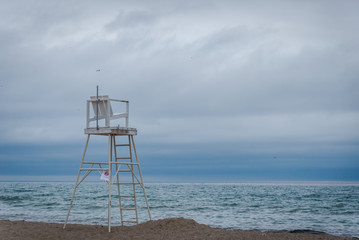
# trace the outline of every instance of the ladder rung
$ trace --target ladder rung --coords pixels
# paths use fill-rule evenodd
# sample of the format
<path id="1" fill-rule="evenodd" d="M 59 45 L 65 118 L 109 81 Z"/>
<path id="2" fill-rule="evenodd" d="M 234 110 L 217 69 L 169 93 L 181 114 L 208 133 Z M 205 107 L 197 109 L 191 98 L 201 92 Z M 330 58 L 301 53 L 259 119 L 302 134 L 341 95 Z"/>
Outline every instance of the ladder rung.
<path id="1" fill-rule="evenodd" d="M 131 157 L 116 157 L 116 159 L 131 159 Z"/>
<path id="2" fill-rule="evenodd" d="M 108 169 L 100 168 L 81 168 L 80 171 L 99 171 L 106 170 Z"/>
<path id="3" fill-rule="evenodd" d="M 121 210 L 138 210 L 135 208 L 121 208 Z"/>
<path id="4" fill-rule="evenodd" d="M 108 165 L 108 162 L 83 162 L 83 164 L 97 164 L 104 165 Z"/>
<path id="5" fill-rule="evenodd" d="M 128 185 L 137 184 L 141 184 L 137 182 L 133 182 L 135 183 L 111 183 L 114 185 Z"/>
<path id="6" fill-rule="evenodd" d="M 137 223 L 139 222 L 135 221 L 124 220 L 122 222 L 133 223 Z"/>
<path id="7" fill-rule="evenodd" d="M 107 162 L 83 162 L 83 164 L 91 164 L 102 165 L 106 165 L 110 164 Z M 115 162 L 113 161 L 110 163 L 114 164 L 127 164 L 129 163 L 121 162 Z M 129 164 L 131 164 L 130 162 Z"/>
<path id="8" fill-rule="evenodd" d="M 124 146 L 129 146 L 129 144 L 116 144 L 115 146 L 117 147 Z"/>
<path id="9" fill-rule="evenodd" d="M 135 195 L 121 195 L 118 197 L 135 197 Z"/>
<path id="10" fill-rule="evenodd" d="M 139 165 L 139 163 L 123 162 L 117 162 L 117 164 L 123 164 L 126 165 L 124 164 L 129 165 Z"/>
<path id="11" fill-rule="evenodd" d="M 97 171 L 108 170 L 107 168 L 80 168 L 80 171 Z M 131 172 L 131 170 L 120 170 L 117 172 Z M 116 170 L 114 169 L 112 169 L 112 172 L 116 172 Z"/>

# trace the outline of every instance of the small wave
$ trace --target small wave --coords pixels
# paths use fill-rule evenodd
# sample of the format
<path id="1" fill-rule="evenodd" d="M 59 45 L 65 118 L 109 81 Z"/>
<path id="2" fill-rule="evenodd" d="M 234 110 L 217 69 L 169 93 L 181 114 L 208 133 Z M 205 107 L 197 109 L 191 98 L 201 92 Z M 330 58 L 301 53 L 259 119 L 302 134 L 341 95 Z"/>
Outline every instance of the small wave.
<path id="1" fill-rule="evenodd" d="M 19 201 L 26 200 L 30 200 L 33 198 L 30 196 L 0 196 L 0 200 L 6 202 Z"/>
<path id="2" fill-rule="evenodd" d="M 247 207 L 252 208 L 259 208 L 262 206 L 259 204 L 252 204 L 254 205 L 250 205 Z"/>
<path id="3" fill-rule="evenodd" d="M 20 193 L 25 192 L 33 192 L 33 190 L 29 189 L 14 189 L 13 192 L 15 192 L 19 193 L 20 191 Z"/>
<path id="4" fill-rule="evenodd" d="M 45 193 L 47 194 L 43 193 L 45 194 L 36 194 L 33 196 L 37 198 L 46 197 L 51 197 L 56 195 L 52 193 Z"/>
<path id="5" fill-rule="evenodd" d="M 150 206 L 150 209 L 165 209 L 169 207 L 167 206 L 162 205 L 160 206 Z"/>
<path id="6" fill-rule="evenodd" d="M 303 198 L 314 200 L 317 199 L 319 199 L 323 196 L 317 193 L 311 193 L 313 194 L 309 194 L 303 195 Z"/>
<path id="7" fill-rule="evenodd" d="M 317 234 L 319 235 L 326 234 L 325 232 L 313 230 L 305 229 L 296 229 L 294 230 L 286 231 L 290 233 L 303 234 Z"/>
<path id="8" fill-rule="evenodd" d="M 195 207 L 197 208 L 193 208 L 187 209 L 190 211 L 201 211 L 208 210 L 208 208 L 204 207 Z"/>
<path id="9" fill-rule="evenodd" d="M 106 209 L 106 207 L 104 206 L 88 205 L 90 206 L 84 206 L 83 209 L 88 210 L 95 210 L 102 209 Z"/>
<path id="10" fill-rule="evenodd" d="M 223 203 L 222 206 L 229 207 L 235 207 L 240 205 L 237 203 Z"/>
<path id="11" fill-rule="evenodd" d="M 343 203 L 338 203 L 333 207 L 340 208 L 344 208 L 345 206 L 345 204 Z"/>
<path id="12" fill-rule="evenodd" d="M 55 206 L 59 204 L 56 202 L 43 202 L 41 203 L 32 205 L 35 207 L 44 207 Z"/>

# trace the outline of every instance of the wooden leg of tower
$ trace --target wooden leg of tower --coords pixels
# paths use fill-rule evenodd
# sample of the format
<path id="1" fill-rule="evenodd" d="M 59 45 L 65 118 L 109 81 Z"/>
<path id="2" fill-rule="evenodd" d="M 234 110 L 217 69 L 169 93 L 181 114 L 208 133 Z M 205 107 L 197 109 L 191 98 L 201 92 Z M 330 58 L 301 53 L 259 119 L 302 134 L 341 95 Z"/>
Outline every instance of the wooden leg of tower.
<path id="1" fill-rule="evenodd" d="M 116 167 L 116 178 L 117 182 L 116 182 L 118 193 L 119 200 L 119 204 L 121 220 L 121 224 L 123 227 L 123 218 L 121 206 L 122 206 L 121 199 L 121 194 L 119 180 L 118 170 L 119 167 L 117 163 L 117 156 L 116 141 L 116 137 L 114 134 L 113 139 L 113 147 L 115 160 L 116 164 L 115 163 Z"/>
<path id="2" fill-rule="evenodd" d="M 66 219 L 63 227 L 64 230 L 66 226 L 68 221 L 69 216 L 72 206 L 76 190 L 79 183 L 78 183 L 81 171 L 81 170 L 86 153 L 88 144 L 90 138 L 90 134 L 88 134 L 88 135 L 85 147 L 82 158 L 79 171 L 78 172 L 77 179 L 74 188 L 70 204 Z"/>
<path id="3" fill-rule="evenodd" d="M 109 173 L 109 185 L 108 183 L 109 190 L 108 207 L 108 231 L 111 232 L 111 195 L 112 179 L 112 170 L 111 172 L 112 166 L 112 137 L 110 134 L 109 137 L 108 143 L 109 149 L 109 163 L 108 167 Z"/>
<path id="4" fill-rule="evenodd" d="M 138 225 L 138 218 L 137 203 L 136 192 L 135 181 L 134 166 L 131 164 L 130 168 L 131 168 L 132 181 L 133 191 L 134 204 L 135 212 L 136 222 Z M 133 162 L 132 150 L 131 145 L 131 135 L 128 135 L 129 148 L 130 158 L 131 163 L 134 163 Z"/>
<path id="5" fill-rule="evenodd" d="M 141 185 L 141 186 L 143 190 L 146 203 L 147 207 L 148 213 L 150 220 L 152 220 L 150 211 L 146 192 L 144 185 L 143 179 L 141 171 L 140 164 L 139 164 L 138 165 L 138 169 L 140 177 Z M 134 141 L 133 136 L 132 134 L 131 137 L 133 148 L 135 155 L 137 164 L 138 163 L 139 163 L 138 159 L 138 157 Z"/>

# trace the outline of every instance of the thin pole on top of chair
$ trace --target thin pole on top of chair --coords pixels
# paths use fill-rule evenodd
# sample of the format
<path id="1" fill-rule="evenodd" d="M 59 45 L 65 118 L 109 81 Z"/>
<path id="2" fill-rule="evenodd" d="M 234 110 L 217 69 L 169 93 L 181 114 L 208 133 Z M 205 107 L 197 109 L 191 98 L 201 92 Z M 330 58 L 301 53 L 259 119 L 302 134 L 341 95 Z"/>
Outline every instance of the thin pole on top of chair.
<path id="1" fill-rule="evenodd" d="M 98 84 L 97 87 L 95 88 L 97 88 L 96 92 L 98 93 L 96 94 L 97 98 L 96 111 L 96 124 L 97 130 L 99 130 L 98 119 L 98 114 L 99 104 L 98 89 Z"/>

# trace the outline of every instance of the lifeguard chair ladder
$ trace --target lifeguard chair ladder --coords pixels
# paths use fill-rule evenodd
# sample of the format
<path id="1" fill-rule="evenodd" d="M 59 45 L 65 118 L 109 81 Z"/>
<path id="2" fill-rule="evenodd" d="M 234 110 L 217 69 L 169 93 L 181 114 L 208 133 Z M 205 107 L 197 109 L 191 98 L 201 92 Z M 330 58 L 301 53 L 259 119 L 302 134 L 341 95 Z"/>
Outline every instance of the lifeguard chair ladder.
<path id="1" fill-rule="evenodd" d="M 103 96 L 92 96 L 87 102 L 87 117 L 85 133 L 88 135 L 80 166 L 67 215 L 63 228 L 65 228 L 68 221 L 69 216 L 73 203 L 77 187 L 78 187 L 92 171 L 99 172 L 102 177 L 104 173 L 108 173 L 108 178 L 106 182 L 109 190 L 108 203 L 108 231 L 111 232 L 111 193 L 113 185 L 117 186 L 121 219 L 121 225 L 128 223 L 138 224 L 138 213 L 136 193 L 136 185 L 139 185 L 143 191 L 149 217 L 151 221 L 151 215 L 148 202 L 137 153 L 133 136 L 137 134 L 137 128 L 128 128 L 129 120 L 129 102 L 125 100 L 110 99 L 107 95 Z M 84 161 L 91 134 L 92 135 L 108 136 L 108 153 L 109 157 L 108 162 L 92 162 Z M 111 105 L 111 101 L 120 104 L 125 104 L 125 112 L 119 113 L 114 113 Z M 124 212 L 133 212 L 134 217 L 128 220 L 124 219 Z M 113 120 L 118 120 L 125 119 L 125 127 L 120 127 L 120 124 L 115 125 Z M 128 148 L 128 156 L 119 155 L 120 148 Z M 125 143 L 116 142 L 116 137 L 122 137 L 126 139 Z M 122 192 L 127 185 L 131 188 L 127 190 L 127 194 Z M 130 175 L 126 178 L 120 175 L 126 173 Z M 96 126 L 92 126 L 92 122 L 96 122 Z M 132 203 L 128 202 L 132 199 Z M 90 105 L 92 105 L 92 112 Z"/>

